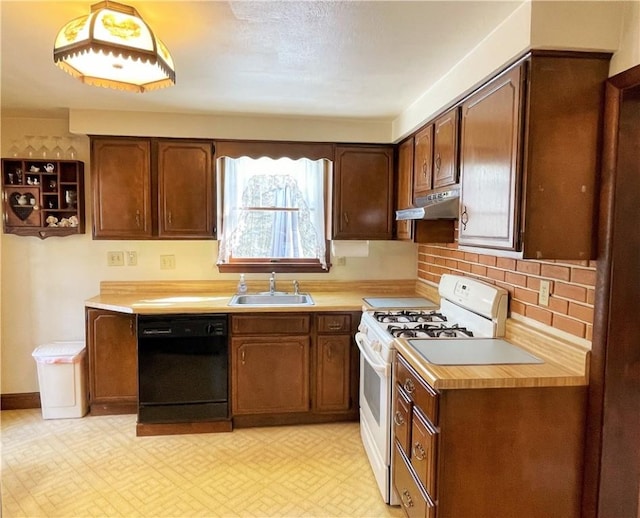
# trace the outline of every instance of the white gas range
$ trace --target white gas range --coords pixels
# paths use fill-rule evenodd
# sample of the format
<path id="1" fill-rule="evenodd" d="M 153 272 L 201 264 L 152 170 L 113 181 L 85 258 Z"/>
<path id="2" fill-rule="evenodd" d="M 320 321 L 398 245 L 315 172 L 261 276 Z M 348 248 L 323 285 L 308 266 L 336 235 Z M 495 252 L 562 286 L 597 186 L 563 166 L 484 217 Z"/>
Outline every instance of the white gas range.
<path id="1" fill-rule="evenodd" d="M 496 338 L 504 335 L 507 314 L 508 296 L 506 290 L 466 277 L 443 274 L 438 289 L 441 299 L 439 307 L 435 304 L 430 307 L 390 307 L 364 311 L 356 338 L 360 353 L 360 426 L 362 441 L 384 501 L 392 505 L 399 505 L 400 501 L 392 489 L 391 470 L 392 430 L 392 369 L 395 351 L 394 341 L 398 338 L 435 341 L 458 339 Z"/>

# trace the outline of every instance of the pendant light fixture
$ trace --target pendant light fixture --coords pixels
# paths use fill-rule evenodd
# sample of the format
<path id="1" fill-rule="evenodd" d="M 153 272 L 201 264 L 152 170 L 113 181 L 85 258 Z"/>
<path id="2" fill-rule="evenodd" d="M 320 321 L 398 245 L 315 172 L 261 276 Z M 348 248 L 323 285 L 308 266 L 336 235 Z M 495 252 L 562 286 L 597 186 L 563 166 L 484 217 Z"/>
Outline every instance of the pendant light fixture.
<path id="1" fill-rule="evenodd" d="M 156 36 L 134 8 L 117 2 L 107 0 L 92 5 L 90 14 L 71 20 L 58 32 L 55 42 L 53 54 L 54 62 L 62 69 L 86 84 L 136 92 L 141 92 L 167 87 L 175 84 L 175 73 L 173 61 L 167 48 Z"/>

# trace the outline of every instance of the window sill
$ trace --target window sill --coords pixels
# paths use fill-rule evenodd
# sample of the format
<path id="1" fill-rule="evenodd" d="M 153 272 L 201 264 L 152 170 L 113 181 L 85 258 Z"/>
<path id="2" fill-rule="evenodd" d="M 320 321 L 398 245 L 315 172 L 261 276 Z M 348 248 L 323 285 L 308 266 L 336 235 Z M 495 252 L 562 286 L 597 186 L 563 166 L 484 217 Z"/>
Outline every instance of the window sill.
<path id="1" fill-rule="evenodd" d="M 273 272 L 278 273 L 329 273 L 330 265 L 324 270 L 319 263 L 311 264 L 271 262 L 260 263 L 242 262 L 235 263 L 219 264 L 218 269 L 220 273 L 269 273 Z"/>

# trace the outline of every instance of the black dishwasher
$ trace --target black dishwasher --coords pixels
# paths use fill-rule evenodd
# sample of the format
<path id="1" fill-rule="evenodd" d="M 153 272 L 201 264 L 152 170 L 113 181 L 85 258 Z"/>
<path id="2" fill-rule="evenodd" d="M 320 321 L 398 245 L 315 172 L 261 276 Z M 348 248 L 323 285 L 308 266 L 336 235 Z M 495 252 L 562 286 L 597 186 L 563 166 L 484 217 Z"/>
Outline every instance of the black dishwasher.
<path id="1" fill-rule="evenodd" d="M 171 423 L 219 420 L 228 418 L 228 325 L 227 315 L 138 315 L 138 423 Z"/>

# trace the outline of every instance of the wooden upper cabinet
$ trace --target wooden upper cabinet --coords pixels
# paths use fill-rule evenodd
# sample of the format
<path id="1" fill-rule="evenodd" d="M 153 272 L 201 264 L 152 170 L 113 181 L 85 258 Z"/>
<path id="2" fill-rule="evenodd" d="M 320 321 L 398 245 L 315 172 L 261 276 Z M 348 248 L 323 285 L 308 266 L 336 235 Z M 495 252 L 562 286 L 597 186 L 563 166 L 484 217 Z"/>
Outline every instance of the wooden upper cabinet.
<path id="1" fill-rule="evenodd" d="M 493 80 L 479 90 L 462 104 L 461 201 L 461 213 L 459 227 L 459 245 L 471 244 L 512 250 L 516 250 L 516 211 L 518 155 L 521 115 L 521 78 L 524 70 L 519 66 Z"/>
<path id="2" fill-rule="evenodd" d="M 410 207 L 413 201 L 413 175 L 414 153 L 414 139 L 411 137 L 400 144 L 398 148 L 398 156 L 397 165 L 398 169 L 397 184 L 397 194 L 396 201 L 398 209 L 404 209 Z M 411 241 L 413 237 L 413 222 L 409 220 L 396 221 L 396 236 L 398 240 L 407 240 Z"/>
<path id="3" fill-rule="evenodd" d="M 458 180 L 458 148 L 459 108 L 457 107 L 440 116 L 433 124 L 434 130 L 433 171 L 433 177 L 432 184 L 434 189 L 455 184 Z"/>
<path id="4" fill-rule="evenodd" d="M 174 238 L 211 238 L 214 233 L 214 188 L 211 143 L 207 142 L 159 141 L 158 146 L 158 237 Z"/>
<path id="5" fill-rule="evenodd" d="M 610 54 L 533 51 L 531 55 L 484 86 L 463 103 L 461 129 L 461 208 L 458 244 L 514 252 L 521 258 L 586 260 L 595 257 L 598 176 L 601 154 L 600 146 L 604 99 L 604 85 L 608 75 Z"/>
<path id="6" fill-rule="evenodd" d="M 433 159 L 433 124 L 430 124 L 415 134 L 414 158 L 413 199 L 426 195 L 432 187 Z"/>
<path id="7" fill-rule="evenodd" d="M 93 237 L 100 238 L 127 239 L 125 238 L 142 239 L 152 236 L 151 182 L 151 147 L 147 139 L 97 138 L 91 140 L 91 161 L 93 192 Z"/>
<path id="8" fill-rule="evenodd" d="M 347 146 L 336 146 L 333 211 L 333 239 L 357 239 L 388 240 L 393 238 L 393 184 L 394 174 L 392 146 Z"/>
<path id="9" fill-rule="evenodd" d="M 215 236 L 214 219 L 215 221 L 213 151 L 211 142 L 173 139 L 94 137 L 91 142 L 92 151 L 93 197 L 93 234 L 95 238 L 112 239 L 210 239 Z"/>

